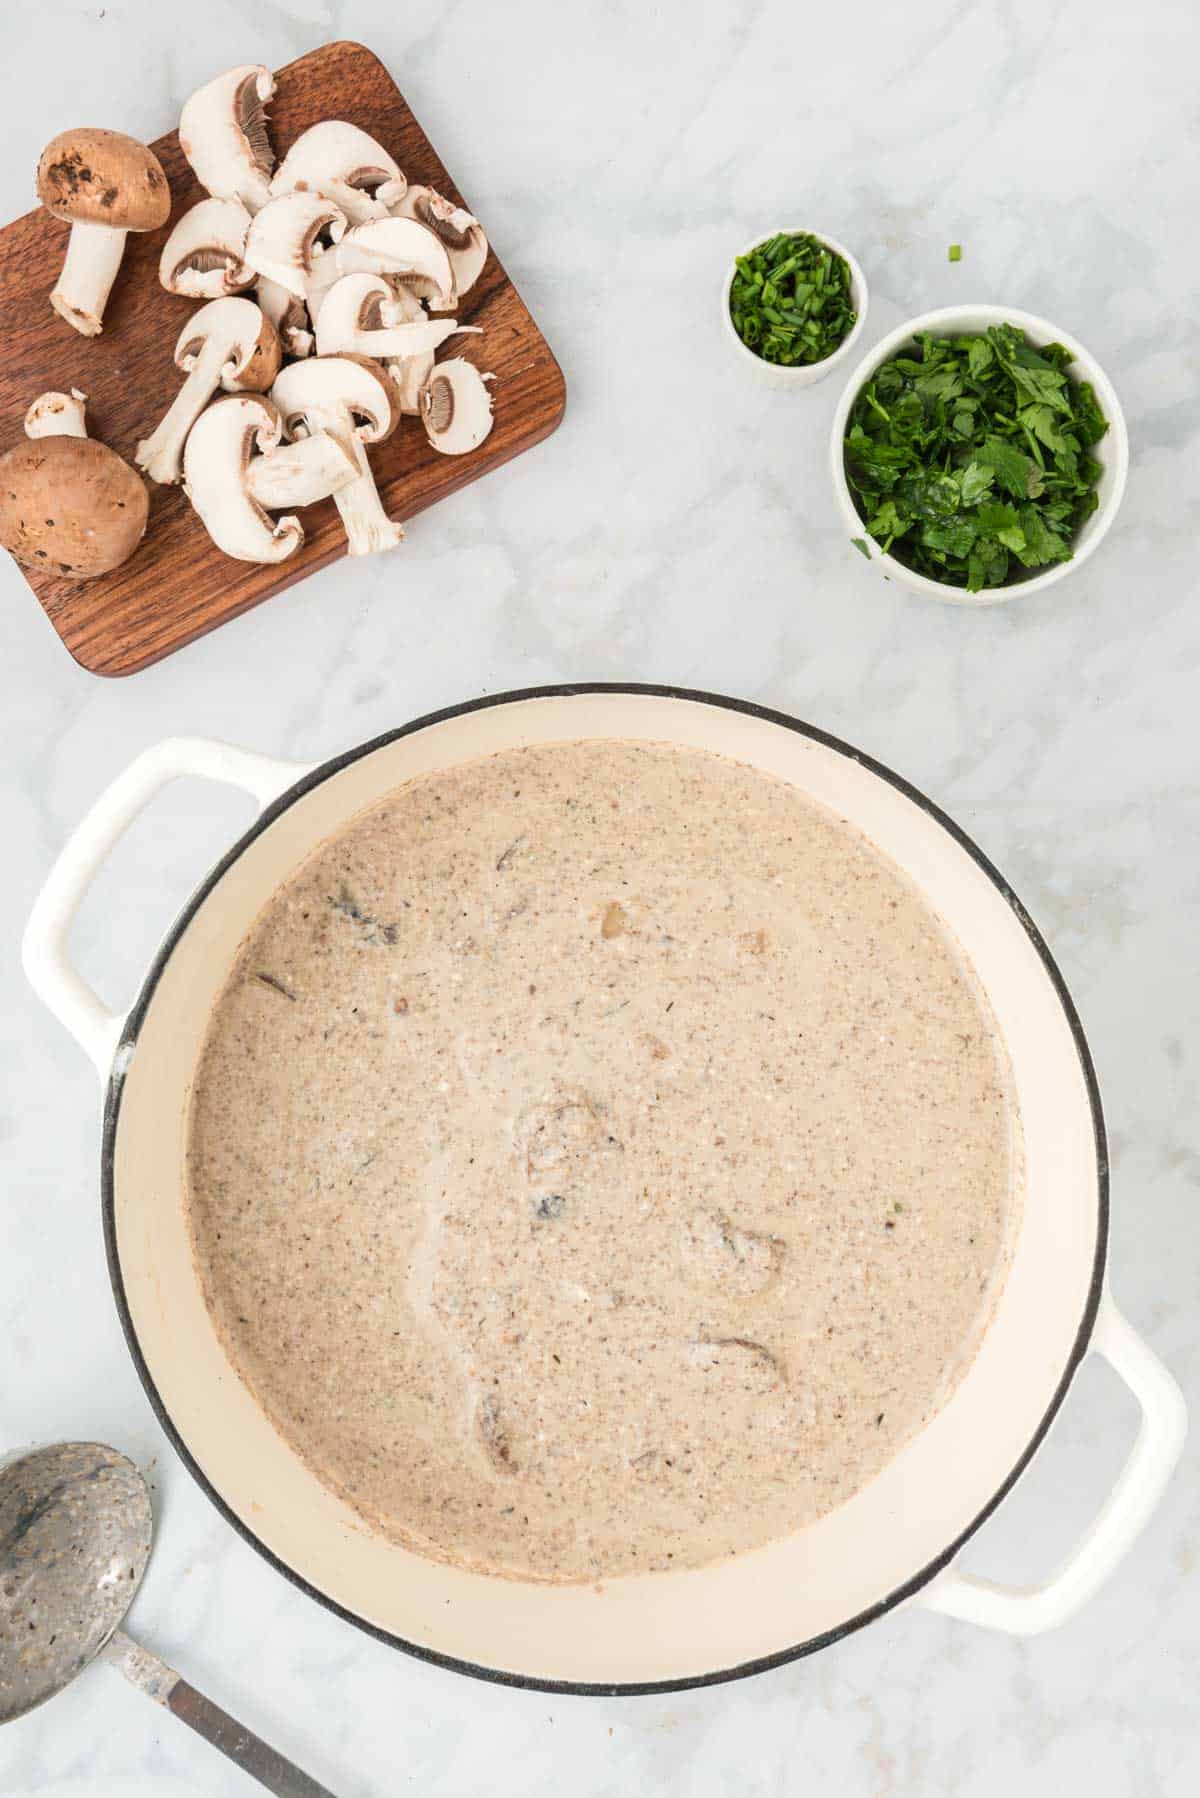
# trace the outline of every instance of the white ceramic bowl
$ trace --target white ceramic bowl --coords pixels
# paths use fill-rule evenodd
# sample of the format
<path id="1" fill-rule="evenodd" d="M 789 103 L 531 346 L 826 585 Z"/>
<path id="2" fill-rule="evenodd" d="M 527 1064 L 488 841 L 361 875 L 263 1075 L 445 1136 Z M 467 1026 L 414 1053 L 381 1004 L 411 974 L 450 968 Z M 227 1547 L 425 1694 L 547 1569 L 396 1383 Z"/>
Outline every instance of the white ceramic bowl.
<path id="1" fill-rule="evenodd" d="M 909 320 L 888 335 L 861 360 L 848 381 L 834 417 L 830 442 L 831 472 L 836 500 L 848 534 L 866 543 L 871 561 L 885 575 L 912 590 L 953 605 L 991 605 L 1040 592 L 1077 570 L 1092 555 L 1111 526 L 1125 491 L 1129 456 L 1128 434 L 1121 405 L 1107 375 L 1089 351 L 1072 335 L 1040 317 L 1012 307 L 963 305 L 934 310 Z M 941 335 L 979 334 L 991 326 L 1008 322 L 1022 329 L 1036 347 L 1058 341 L 1073 353 L 1072 376 L 1092 384 L 1110 428 L 1091 453 L 1103 468 L 1098 487 L 1099 507 L 1084 523 L 1074 540 L 1072 560 L 1056 563 L 1028 579 L 998 588 L 985 588 L 976 593 L 929 579 L 883 551 L 869 535 L 857 510 L 845 475 L 843 446 L 850 412 L 858 393 L 870 376 L 918 333 L 928 331 Z"/>
<path id="2" fill-rule="evenodd" d="M 733 323 L 730 308 L 731 289 L 737 269 L 736 258 L 732 261 L 722 287 L 721 303 L 723 326 L 740 359 L 751 366 L 761 380 L 777 390 L 796 389 L 814 385 L 847 361 L 863 330 L 868 310 L 869 297 L 866 279 L 860 266 L 849 250 L 827 233 L 804 226 L 780 226 L 762 234 L 741 250 L 738 255 L 748 255 L 781 231 L 791 235 L 807 234 L 816 238 L 830 250 L 844 259 L 850 269 L 852 302 L 856 315 L 856 322 L 840 346 L 829 356 L 817 363 L 787 367 L 768 362 L 743 342 Z"/>

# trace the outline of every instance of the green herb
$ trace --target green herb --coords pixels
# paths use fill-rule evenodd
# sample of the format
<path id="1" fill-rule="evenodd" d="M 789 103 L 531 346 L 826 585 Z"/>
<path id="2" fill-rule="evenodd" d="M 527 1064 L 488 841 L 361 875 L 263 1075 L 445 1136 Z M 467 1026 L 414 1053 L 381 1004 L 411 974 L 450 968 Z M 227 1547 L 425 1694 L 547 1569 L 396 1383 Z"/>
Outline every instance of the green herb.
<path id="1" fill-rule="evenodd" d="M 857 321 L 851 302 L 851 276 L 847 262 L 810 234 L 778 233 L 746 255 L 738 257 L 729 300 L 732 321 L 743 343 L 766 361 L 783 366 L 810 365 L 824 360 L 840 346 Z"/>
<path id="2" fill-rule="evenodd" d="M 962 248 L 960 244 L 954 243 L 949 246 L 948 253 L 948 258 L 949 262 L 954 263 L 961 261 L 962 257 Z"/>
<path id="3" fill-rule="evenodd" d="M 867 559 L 871 560 L 871 553 L 866 541 L 863 537 L 855 537 L 850 540 L 853 546 Z"/>
<path id="4" fill-rule="evenodd" d="M 939 337 L 924 333 L 875 371 L 854 400 L 845 440 L 846 476 L 868 533 L 905 565 L 937 582 L 974 591 L 1017 582 L 1041 567 L 1070 559 L 1072 538 L 1098 504 L 1096 488 L 1102 469 L 1089 450 L 1109 428 L 1090 385 L 1069 378 L 1070 352 L 1058 343 L 1035 349 L 1018 328 L 1004 323 L 979 336 Z"/>

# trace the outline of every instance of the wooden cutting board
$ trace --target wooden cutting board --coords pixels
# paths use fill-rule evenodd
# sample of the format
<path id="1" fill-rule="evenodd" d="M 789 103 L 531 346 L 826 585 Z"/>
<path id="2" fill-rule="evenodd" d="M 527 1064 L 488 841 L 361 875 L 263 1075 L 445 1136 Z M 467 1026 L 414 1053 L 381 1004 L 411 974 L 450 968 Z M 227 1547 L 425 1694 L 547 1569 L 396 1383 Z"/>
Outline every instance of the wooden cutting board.
<path id="1" fill-rule="evenodd" d="M 130 236 L 99 338 L 84 339 L 58 318 L 48 303 L 68 241 L 66 228 L 38 210 L 0 230 L 0 448 L 20 440 L 26 407 L 42 390 L 79 388 L 89 396 L 89 431 L 128 459 L 166 410 L 182 381 L 171 360 L 175 342 L 195 302 L 168 294 L 158 283 L 157 264 L 170 224 L 159 232 Z M 179 489 L 151 485 L 150 522 L 142 546 L 122 568 L 90 582 L 74 582 L 21 570 L 75 661 L 98 675 L 130 675 L 344 555 L 346 541 L 332 500 L 302 512 L 307 541 L 292 558 L 271 568 L 228 559 L 215 548 Z M 565 383 L 555 357 L 492 250 L 482 275 L 456 311 L 461 322 L 482 326 L 483 335 L 451 340 L 451 352 L 495 373 L 495 425 L 484 446 L 466 457 L 446 457 L 430 448 L 417 418 L 405 417 L 391 438 L 368 453 L 388 513 L 405 521 L 552 434 L 565 411 Z M 468 207 L 382 63 L 362 45 L 340 41 L 320 48 L 283 68 L 270 110 L 272 142 L 280 160 L 300 132 L 322 118 L 345 118 L 366 130 L 393 154 L 411 183 L 425 183 Z M 203 195 L 172 132 L 152 145 L 172 185 L 172 223 Z M 86 120 L 120 129 L 120 119 Z M 47 122 L 47 136 L 70 120 Z M 405 548 L 393 549 L 398 575 Z"/>

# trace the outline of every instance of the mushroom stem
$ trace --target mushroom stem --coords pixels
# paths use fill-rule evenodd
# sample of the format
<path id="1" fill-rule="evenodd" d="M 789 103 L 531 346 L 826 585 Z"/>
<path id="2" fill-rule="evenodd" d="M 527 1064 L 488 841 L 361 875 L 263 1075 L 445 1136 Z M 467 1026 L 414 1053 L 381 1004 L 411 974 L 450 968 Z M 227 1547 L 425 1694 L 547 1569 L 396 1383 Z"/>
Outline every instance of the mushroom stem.
<path id="1" fill-rule="evenodd" d="M 478 331 L 480 327 L 460 327 L 456 319 L 443 319 L 383 325 L 376 329 L 360 328 L 339 329 L 340 320 L 334 325 L 327 325 L 331 308 L 324 308 L 317 325 L 316 340 L 318 354 L 354 352 L 376 359 L 395 358 L 401 360 L 433 351 L 449 337 L 461 331 Z"/>
<path id="2" fill-rule="evenodd" d="M 331 495 L 343 522 L 349 555 L 367 555 L 391 548 L 403 541 L 404 533 L 399 523 L 389 518 L 380 500 L 364 445 L 357 433 L 353 416 L 348 408 L 335 406 L 329 409 L 313 410 L 307 414 L 307 428 L 312 434 L 325 433 L 335 437 L 353 456 L 357 471 L 356 477 Z"/>
<path id="3" fill-rule="evenodd" d="M 341 422 L 343 439 L 355 458 L 360 473 L 355 479 L 332 495 L 347 535 L 348 554 L 365 555 L 391 548 L 403 541 L 404 533 L 400 523 L 389 518 L 379 497 L 364 445 L 353 430 L 353 422 L 348 413 Z"/>
<path id="4" fill-rule="evenodd" d="M 204 341 L 178 394 L 151 437 L 137 444 L 135 462 L 155 482 L 168 485 L 179 483 L 182 472 L 182 452 L 189 432 L 221 383 L 224 367 L 229 355 L 229 346 L 215 335 Z"/>
<path id="5" fill-rule="evenodd" d="M 251 459 L 247 470 L 246 491 L 259 506 L 268 511 L 307 506 L 333 495 L 359 476 L 358 462 L 347 442 L 323 430 Z"/>
<path id="6" fill-rule="evenodd" d="M 86 438 L 88 434 L 85 409 L 87 396 L 78 389 L 72 389 L 69 394 L 55 391 L 44 392 L 30 406 L 23 421 L 26 438 L 39 439 L 54 436 L 70 436 Z"/>
<path id="7" fill-rule="evenodd" d="M 104 309 L 122 260 L 127 232 L 107 225 L 78 221 L 71 226 L 67 252 L 58 282 L 50 297 L 52 308 L 80 333 L 88 337 L 101 334 Z"/>
<path id="8" fill-rule="evenodd" d="M 419 415 L 421 407 L 421 395 L 435 365 L 435 358 L 432 352 L 400 359 L 390 359 L 384 364 L 398 389 L 398 403 L 401 413 L 409 415 Z"/>
<path id="9" fill-rule="evenodd" d="M 292 363 L 278 372 L 270 397 L 280 413 L 286 435 L 294 441 L 326 431 L 338 440 L 353 457 L 356 477 L 333 494 L 346 534 L 349 554 L 366 555 L 391 548 L 403 540 L 403 529 L 389 518 L 378 496 L 364 444 L 384 441 L 398 421 L 392 387 L 378 366 L 365 358 L 345 354 Z"/>

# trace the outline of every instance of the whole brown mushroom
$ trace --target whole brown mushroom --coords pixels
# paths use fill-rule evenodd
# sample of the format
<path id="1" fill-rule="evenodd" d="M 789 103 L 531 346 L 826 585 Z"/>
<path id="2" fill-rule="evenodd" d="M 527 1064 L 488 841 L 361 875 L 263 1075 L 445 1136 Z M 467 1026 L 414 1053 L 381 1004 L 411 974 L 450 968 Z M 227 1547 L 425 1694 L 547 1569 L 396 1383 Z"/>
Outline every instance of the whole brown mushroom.
<path id="1" fill-rule="evenodd" d="M 107 300 L 122 259 L 127 233 L 155 230 L 167 223 L 171 201 L 167 177 L 153 152 L 127 135 L 99 128 L 78 128 L 58 134 L 43 151 L 37 170 L 37 192 L 42 205 L 57 219 L 72 226 L 65 262 L 50 304 L 76 330 L 89 337 L 100 333 Z"/>
<path id="2" fill-rule="evenodd" d="M 117 568 L 131 556 L 145 533 L 149 507 L 148 490 L 138 474 L 108 446 L 87 437 L 60 435 L 22 441 L 0 456 L 0 544 L 27 568 L 64 578 L 88 580 Z"/>

